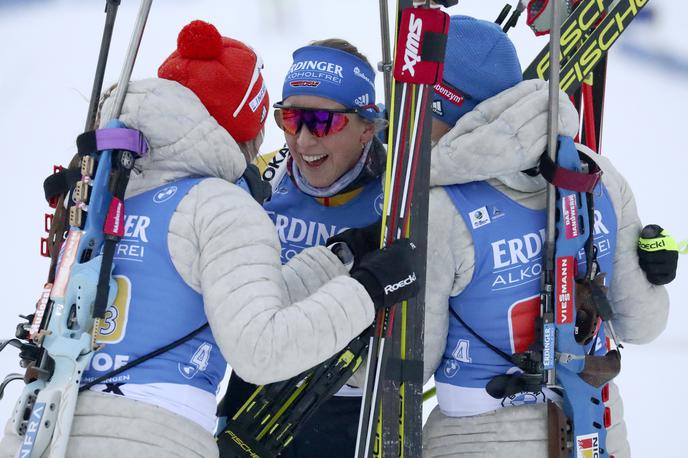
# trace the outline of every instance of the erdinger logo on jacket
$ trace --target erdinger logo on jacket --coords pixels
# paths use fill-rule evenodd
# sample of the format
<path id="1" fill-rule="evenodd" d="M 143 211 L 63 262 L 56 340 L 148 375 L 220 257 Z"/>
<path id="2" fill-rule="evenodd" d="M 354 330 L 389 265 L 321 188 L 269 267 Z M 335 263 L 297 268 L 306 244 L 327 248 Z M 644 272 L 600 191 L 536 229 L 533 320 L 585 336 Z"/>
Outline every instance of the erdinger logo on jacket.
<path id="1" fill-rule="evenodd" d="M 151 224 L 151 218 L 147 216 L 133 215 L 125 215 L 124 236 L 116 246 L 115 259 L 134 260 L 139 260 L 145 257 L 145 246 L 149 241 L 146 230 Z"/>
<path id="2" fill-rule="evenodd" d="M 490 242 L 493 266 L 493 277 L 491 281 L 491 289 L 495 291 L 508 289 L 518 285 L 539 281 L 542 274 L 542 250 L 544 246 L 545 234 L 544 228 L 535 233 L 527 233 L 515 238 L 494 240 Z M 598 250 L 598 258 L 612 254 L 611 250 L 610 233 L 602 220 L 602 214 L 595 209 L 594 234 L 594 240 Z M 577 258 L 578 263 L 585 261 L 585 255 L 582 249 Z"/>
<path id="3" fill-rule="evenodd" d="M 349 228 L 347 227 L 340 227 L 330 224 L 325 224 L 320 222 L 279 214 L 272 211 L 266 211 L 274 223 L 276 227 L 281 244 L 282 254 L 281 252 L 282 261 L 286 262 L 303 249 L 314 246 L 323 245 L 331 237 Z"/>

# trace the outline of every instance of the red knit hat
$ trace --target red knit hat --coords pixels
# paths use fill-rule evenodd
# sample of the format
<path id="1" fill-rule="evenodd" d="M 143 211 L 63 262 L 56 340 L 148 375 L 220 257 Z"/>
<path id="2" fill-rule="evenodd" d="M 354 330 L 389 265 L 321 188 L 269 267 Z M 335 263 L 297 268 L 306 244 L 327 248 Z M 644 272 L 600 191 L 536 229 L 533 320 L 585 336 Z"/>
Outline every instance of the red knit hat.
<path id="1" fill-rule="evenodd" d="M 260 131 L 267 117 L 269 102 L 267 90 L 260 72 L 263 63 L 253 50 L 241 42 L 230 38 L 222 37 L 213 25 L 196 19 L 182 29 L 177 40 L 177 48 L 158 69 L 158 77 L 175 81 L 194 91 L 209 112 L 229 133 L 239 144 L 254 139 Z"/>

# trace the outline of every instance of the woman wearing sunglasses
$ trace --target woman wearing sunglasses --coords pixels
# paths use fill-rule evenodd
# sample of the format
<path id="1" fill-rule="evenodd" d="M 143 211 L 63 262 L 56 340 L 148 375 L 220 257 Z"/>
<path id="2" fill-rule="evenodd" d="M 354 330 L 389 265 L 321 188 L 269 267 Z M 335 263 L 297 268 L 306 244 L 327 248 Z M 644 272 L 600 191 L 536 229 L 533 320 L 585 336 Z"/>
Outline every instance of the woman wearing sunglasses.
<path id="1" fill-rule="evenodd" d="M 354 254 L 379 246 L 379 229 L 373 225 L 381 218 L 382 198 L 382 178 L 386 155 L 384 147 L 374 134 L 386 125 L 375 103 L 375 72 L 365 57 L 350 43 L 338 38 L 314 42 L 295 51 L 283 85 L 282 100 L 275 104 L 275 122 L 284 131 L 286 146 L 271 155 L 260 157 L 257 162 L 262 169 L 263 179 L 272 183 L 273 197 L 263 206 L 275 223 L 281 242 L 282 262 L 286 262 L 308 247 L 328 244 L 328 239 L 349 228 L 371 227 L 366 231 L 357 231 L 358 242 Z M 362 390 L 347 385 L 308 421 L 283 456 L 304 458 L 325 456 L 350 458 L 354 452 Z M 250 390 L 235 375 L 230 382 L 229 394 L 225 400 L 226 414 L 236 410 Z M 386 269 L 394 270 L 396 266 L 390 265 Z"/>
<path id="2" fill-rule="evenodd" d="M 228 363 L 242 376 L 254 383 L 269 383 L 292 377 L 332 356 L 372 323 L 376 307 L 388 305 L 378 298 L 385 283 L 374 286 L 375 272 L 365 273 L 369 261 L 412 265 L 412 247 L 406 242 L 369 254 L 349 276 L 345 265 L 324 246 L 310 249 L 283 266 L 279 259 L 280 245 L 271 221 L 239 180 L 260 145 L 269 104 L 256 53 L 239 41 L 222 37 L 212 25 L 196 20 L 180 31 L 177 49 L 159 68 L 158 77 L 130 83 L 119 119 L 130 128 L 140 130 L 148 140 L 149 154 L 137 162 L 126 191 L 126 235 L 118 245 L 114 263 L 118 295 L 96 337 L 104 346 L 96 352 L 81 381 L 92 385 L 78 397 L 67 457 L 217 457 L 219 450 L 212 434 L 216 420 L 216 394 Z M 17 435 L 10 420 L 0 447 L 0 456 L 16 456 L 23 438 Z M 148 359 L 116 375 L 112 371 L 142 358 Z M 113 93 L 105 95 L 104 114 L 112 108 Z M 409 297 L 413 288 L 403 289 L 402 296 Z M 168 347 L 157 356 L 155 350 Z"/>

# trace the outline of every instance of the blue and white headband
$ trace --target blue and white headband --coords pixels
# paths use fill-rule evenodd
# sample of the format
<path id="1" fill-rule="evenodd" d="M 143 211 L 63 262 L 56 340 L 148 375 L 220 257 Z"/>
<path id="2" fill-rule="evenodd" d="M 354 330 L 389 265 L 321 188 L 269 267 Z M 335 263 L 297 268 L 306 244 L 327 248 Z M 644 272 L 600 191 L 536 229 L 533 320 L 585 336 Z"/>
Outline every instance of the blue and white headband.
<path id="1" fill-rule="evenodd" d="M 375 107 L 375 72 L 371 66 L 361 59 L 350 53 L 334 48 L 312 45 L 297 49 L 293 54 L 293 63 L 287 74 L 283 85 L 282 100 L 294 95 L 310 95 L 322 97 L 339 102 L 347 108 L 365 108 L 357 113 L 364 118 L 372 120 L 380 116 Z"/>

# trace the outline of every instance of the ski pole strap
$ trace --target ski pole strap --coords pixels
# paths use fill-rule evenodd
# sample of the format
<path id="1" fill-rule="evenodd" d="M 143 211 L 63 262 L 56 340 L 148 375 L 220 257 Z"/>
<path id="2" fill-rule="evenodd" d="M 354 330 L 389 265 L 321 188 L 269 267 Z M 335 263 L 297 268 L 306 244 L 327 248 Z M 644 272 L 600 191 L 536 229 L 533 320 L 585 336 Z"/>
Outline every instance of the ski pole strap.
<path id="1" fill-rule="evenodd" d="M 594 189 L 601 179 L 602 173 L 601 169 L 592 161 L 589 162 L 590 172 L 579 172 L 567 169 L 555 164 L 551 158 L 545 153 L 541 156 L 538 168 L 541 175 L 550 183 L 556 187 L 576 192 L 592 193 Z"/>
<path id="2" fill-rule="evenodd" d="M 423 46 L 421 54 L 421 60 L 426 61 L 443 63 L 444 61 L 447 38 L 447 34 L 440 31 L 440 32 L 429 31 L 425 33 Z"/>
<path id="3" fill-rule="evenodd" d="M 142 133 L 138 130 L 126 128 L 105 128 L 82 133 L 77 138 L 77 145 L 78 153 L 83 156 L 97 151 L 114 150 L 122 150 L 129 151 L 140 157 L 148 153 L 148 142 Z"/>
<path id="4" fill-rule="evenodd" d="M 191 339 L 204 330 L 209 326 L 208 322 L 186 335 L 167 345 L 134 360 L 114 370 L 83 385 L 79 388 L 79 392 L 82 392 L 123 372 L 141 364 L 146 361 L 175 348 Z"/>

